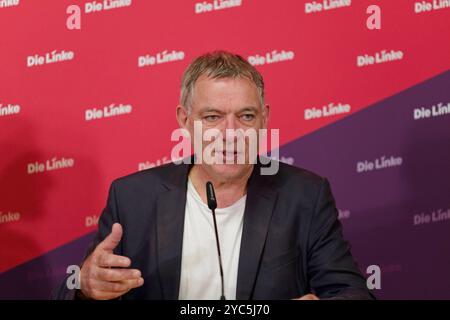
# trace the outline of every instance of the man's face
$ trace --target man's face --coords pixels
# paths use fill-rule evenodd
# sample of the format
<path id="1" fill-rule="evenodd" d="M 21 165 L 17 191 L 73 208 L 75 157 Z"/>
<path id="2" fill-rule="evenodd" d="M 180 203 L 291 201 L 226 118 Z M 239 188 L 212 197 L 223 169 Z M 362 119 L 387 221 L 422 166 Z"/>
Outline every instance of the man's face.
<path id="1" fill-rule="evenodd" d="M 249 138 L 230 137 L 230 129 L 236 130 L 241 129 L 245 131 L 249 129 L 254 129 L 257 136 L 260 129 L 266 128 L 268 115 L 268 106 L 261 107 L 261 103 L 256 85 L 250 80 L 242 78 L 211 79 L 203 75 L 197 81 L 194 87 L 190 113 L 183 107 L 179 106 L 178 111 L 178 118 L 181 126 L 187 129 L 194 138 L 194 121 L 201 121 L 202 127 L 202 138 L 206 130 L 217 129 L 221 134 L 223 148 L 217 147 L 210 154 L 214 156 L 216 160 L 221 159 L 224 164 L 208 164 L 205 158 L 200 165 L 210 176 L 219 181 L 228 181 L 240 178 L 251 170 L 254 160 L 249 158 Z M 212 142 L 202 139 L 202 152 Z M 245 163 L 238 162 L 238 158 L 245 159 Z M 257 140 L 251 142 L 257 144 Z M 215 142 L 215 146 L 221 145 Z"/>

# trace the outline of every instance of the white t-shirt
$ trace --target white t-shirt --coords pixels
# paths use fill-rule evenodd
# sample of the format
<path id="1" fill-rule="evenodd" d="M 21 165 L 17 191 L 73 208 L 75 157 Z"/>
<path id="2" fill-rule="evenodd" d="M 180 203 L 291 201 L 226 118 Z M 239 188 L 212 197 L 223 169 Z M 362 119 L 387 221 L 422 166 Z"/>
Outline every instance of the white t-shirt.
<path id="1" fill-rule="evenodd" d="M 202 300 L 206 299 L 215 300 L 219 299 L 221 295 L 221 279 L 212 212 L 205 203 L 204 203 L 189 178 L 188 183 L 184 227 L 181 272 L 179 299 L 184 300 L 190 299 L 195 300 Z M 229 207 L 215 209 L 224 274 L 224 289 L 226 300 L 236 300 L 236 294 L 238 267 L 240 248 L 242 233 L 246 195 Z"/>

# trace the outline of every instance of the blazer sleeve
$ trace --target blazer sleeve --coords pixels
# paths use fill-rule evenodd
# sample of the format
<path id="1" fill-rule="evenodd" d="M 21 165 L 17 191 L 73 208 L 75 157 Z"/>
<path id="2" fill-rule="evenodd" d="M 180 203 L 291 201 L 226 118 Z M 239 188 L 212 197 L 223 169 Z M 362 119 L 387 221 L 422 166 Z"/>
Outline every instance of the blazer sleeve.
<path id="1" fill-rule="evenodd" d="M 342 230 L 342 226 L 338 218 L 338 213 L 328 180 L 323 178 L 315 204 L 309 232 L 307 249 L 308 269 L 308 278 L 311 289 L 320 299 L 373 299 L 374 297 L 367 288 L 365 279 L 359 270 L 352 256 L 349 243 L 344 240 Z"/>
<path id="2" fill-rule="evenodd" d="M 98 225 L 98 229 L 93 241 L 90 245 L 80 265 L 80 269 L 86 259 L 93 251 L 100 242 L 111 232 L 112 226 L 116 222 L 120 223 L 118 211 L 118 202 L 116 192 L 116 184 L 114 181 L 109 188 L 109 193 L 106 205 L 99 219 Z M 51 294 L 51 299 L 56 300 L 70 300 L 79 299 L 81 296 L 79 290 L 74 289 L 72 290 L 68 289 L 66 283 L 68 277 L 65 278 L 58 286 L 54 288 Z M 122 250 L 120 242 L 118 246 L 114 251 L 115 254 L 121 254 Z"/>

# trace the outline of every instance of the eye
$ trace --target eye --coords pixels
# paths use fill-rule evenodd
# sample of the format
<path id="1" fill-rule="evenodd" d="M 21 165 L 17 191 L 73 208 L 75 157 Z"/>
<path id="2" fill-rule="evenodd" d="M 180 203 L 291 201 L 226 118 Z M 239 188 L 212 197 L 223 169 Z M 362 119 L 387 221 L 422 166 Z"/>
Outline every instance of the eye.
<path id="1" fill-rule="evenodd" d="M 253 114 L 243 114 L 242 116 L 241 114 L 241 119 L 245 121 L 251 121 L 255 119 L 255 115 Z"/>
<path id="2" fill-rule="evenodd" d="M 220 117 L 217 115 L 208 115 L 203 118 L 203 119 L 208 122 L 213 122 L 218 121 Z"/>

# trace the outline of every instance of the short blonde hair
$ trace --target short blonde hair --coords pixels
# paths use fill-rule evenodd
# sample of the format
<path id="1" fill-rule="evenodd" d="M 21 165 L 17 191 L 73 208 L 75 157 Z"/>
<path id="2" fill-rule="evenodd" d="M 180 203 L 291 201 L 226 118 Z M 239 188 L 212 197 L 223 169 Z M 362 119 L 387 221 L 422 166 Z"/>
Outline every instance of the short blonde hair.
<path id="1" fill-rule="evenodd" d="M 207 77 L 212 79 L 233 78 L 237 78 L 239 77 L 248 79 L 256 85 L 259 95 L 262 108 L 264 105 L 264 83 L 262 75 L 247 61 L 239 55 L 224 51 L 215 51 L 198 57 L 188 66 L 183 75 L 181 85 L 180 104 L 186 107 L 190 112 L 194 86 L 196 82 L 202 75 L 206 75 Z"/>

